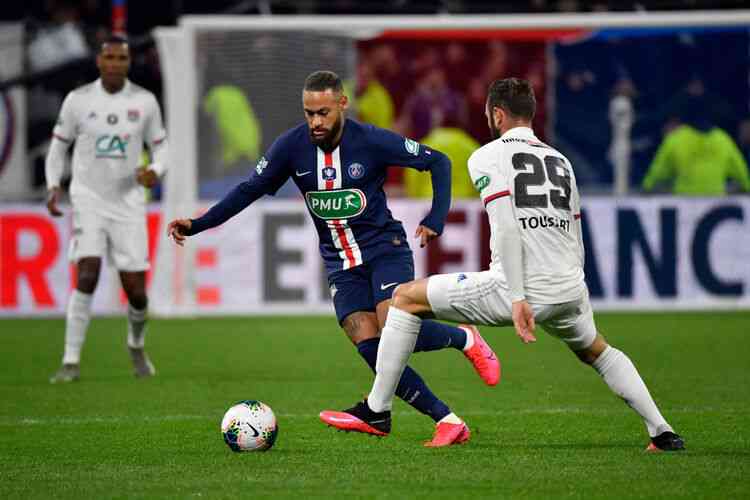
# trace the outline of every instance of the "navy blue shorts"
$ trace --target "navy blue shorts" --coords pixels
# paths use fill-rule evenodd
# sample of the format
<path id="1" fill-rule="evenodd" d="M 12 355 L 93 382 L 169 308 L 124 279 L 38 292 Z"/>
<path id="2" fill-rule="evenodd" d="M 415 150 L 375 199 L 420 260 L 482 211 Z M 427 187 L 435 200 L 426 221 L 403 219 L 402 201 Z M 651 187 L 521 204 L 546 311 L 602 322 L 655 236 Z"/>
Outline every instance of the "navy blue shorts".
<path id="1" fill-rule="evenodd" d="M 384 300 L 390 299 L 395 288 L 400 284 L 414 280 L 414 264 L 411 252 L 402 252 L 379 257 L 372 261 L 347 270 L 337 271 L 328 276 L 328 281 L 337 317 L 340 325 L 349 314 L 360 311 L 367 311 L 374 312 L 377 304 Z"/>

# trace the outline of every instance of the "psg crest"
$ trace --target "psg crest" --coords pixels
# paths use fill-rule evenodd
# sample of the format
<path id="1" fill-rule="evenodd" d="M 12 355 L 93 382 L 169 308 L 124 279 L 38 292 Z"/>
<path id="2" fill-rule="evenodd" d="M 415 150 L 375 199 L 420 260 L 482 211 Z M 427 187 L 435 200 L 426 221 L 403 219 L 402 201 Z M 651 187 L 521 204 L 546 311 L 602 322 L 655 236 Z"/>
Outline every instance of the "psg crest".
<path id="1" fill-rule="evenodd" d="M 349 176 L 353 179 L 358 179 L 362 177 L 364 173 L 364 166 L 358 163 L 352 163 L 348 168 Z"/>

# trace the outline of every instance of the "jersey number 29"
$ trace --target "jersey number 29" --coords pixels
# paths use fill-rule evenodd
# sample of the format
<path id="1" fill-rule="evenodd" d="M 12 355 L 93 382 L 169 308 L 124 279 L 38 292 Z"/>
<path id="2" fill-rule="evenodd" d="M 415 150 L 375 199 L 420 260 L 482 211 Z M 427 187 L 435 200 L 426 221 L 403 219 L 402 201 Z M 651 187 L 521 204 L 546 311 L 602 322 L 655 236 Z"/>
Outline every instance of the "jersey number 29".
<path id="1" fill-rule="evenodd" d="M 518 171 L 524 171 L 515 175 L 514 186 L 515 205 L 519 208 L 547 208 L 550 204 L 555 208 L 570 211 L 570 196 L 571 190 L 570 173 L 562 158 L 554 156 L 545 156 L 543 160 L 539 157 L 530 153 L 520 152 L 513 155 L 512 160 L 513 168 Z M 548 194 L 531 194 L 527 191 L 529 186 L 543 186 L 548 178 L 553 187 L 560 189 L 550 189 Z M 558 174 L 558 167 L 562 171 L 563 175 Z M 530 166 L 531 172 L 527 171 Z"/>

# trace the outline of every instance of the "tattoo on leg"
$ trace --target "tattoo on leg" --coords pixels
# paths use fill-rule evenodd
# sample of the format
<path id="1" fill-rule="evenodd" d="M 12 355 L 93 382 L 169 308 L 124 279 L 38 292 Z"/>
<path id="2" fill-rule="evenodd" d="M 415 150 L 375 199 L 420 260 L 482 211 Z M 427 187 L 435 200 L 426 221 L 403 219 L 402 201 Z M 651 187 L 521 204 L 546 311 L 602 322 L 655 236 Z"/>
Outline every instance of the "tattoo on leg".
<path id="1" fill-rule="evenodd" d="M 352 314 L 347 317 L 344 321 L 343 327 L 346 332 L 349 336 L 353 338 L 358 332 L 360 328 L 361 322 L 358 314 Z"/>

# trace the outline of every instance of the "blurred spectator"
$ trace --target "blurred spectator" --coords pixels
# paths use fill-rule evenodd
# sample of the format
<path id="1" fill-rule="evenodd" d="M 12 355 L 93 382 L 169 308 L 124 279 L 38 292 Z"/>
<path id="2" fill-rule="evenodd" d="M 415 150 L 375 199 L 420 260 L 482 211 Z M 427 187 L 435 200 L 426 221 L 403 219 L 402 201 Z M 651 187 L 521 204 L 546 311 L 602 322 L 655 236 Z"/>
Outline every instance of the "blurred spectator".
<path id="1" fill-rule="evenodd" d="M 741 121 L 738 134 L 739 138 L 739 144 L 741 151 L 742 151 L 746 161 L 750 163 L 750 119 L 746 119 Z"/>
<path id="2" fill-rule="evenodd" d="M 217 85 L 212 87 L 204 99 L 203 107 L 205 112 L 213 117 L 217 131 L 221 140 L 222 162 L 224 166 L 231 166 L 244 156 L 248 162 L 254 162 L 260 157 L 261 133 L 261 127 L 251 105 L 242 89 L 234 85 Z"/>
<path id="3" fill-rule="evenodd" d="M 727 194 L 727 181 L 734 180 L 742 191 L 750 191 L 750 179 L 747 164 L 734 141 L 726 132 L 711 123 L 703 96 L 696 96 L 685 101 L 685 107 L 681 118 L 682 124 L 667 134 L 659 148 L 643 182 L 643 188 L 648 191 L 653 190 L 659 183 L 670 183 L 674 194 L 682 195 L 709 196 Z"/>
<path id="4" fill-rule="evenodd" d="M 448 156 L 452 164 L 451 173 L 451 194 L 454 199 L 472 199 L 478 196 L 469 175 L 467 165 L 469 157 L 481 145 L 463 130 L 454 126 L 449 122 L 446 126 L 436 127 L 421 141 L 424 145 L 440 151 Z M 415 198 L 432 198 L 431 183 L 428 174 L 412 169 L 404 169 L 404 184 L 406 195 Z"/>
<path id="5" fill-rule="evenodd" d="M 443 125 L 446 115 L 454 116 L 459 126 L 464 127 L 467 122 L 467 111 L 465 99 L 460 93 L 453 90 L 448 86 L 445 71 L 440 67 L 432 67 L 419 82 L 416 90 L 408 99 L 400 116 L 398 129 L 402 134 L 410 136 L 419 141 L 428 134 L 432 129 Z"/>
<path id="6" fill-rule="evenodd" d="M 395 92 L 399 89 L 411 88 L 414 84 L 413 77 L 406 69 L 402 63 L 397 50 L 392 43 L 382 43 L 374 45 L 369 52 L 369 62 L 376 77 L 390 93 L 396 110 L 401 109 L 404 103 L 405 97 L 400 94 Z"/>
<path id="7" fill-rule="evenodd" d="M 30 152 L 29 157 L 33 165 L 32 186 L 44 188 L 44 169 L 43 156 L 64 95 L 71 90 L 89 79 L 94 66 L 90 58 L 92 54 L 80 22 L 81 12 L 78 3 L 72 0 L 52 0 L 47 3 L 50 22 L 37 30 L 27 48 L 28 67 L 33 71 L 43 71 L 58 67 L 64 68 L 41 82 L 29 87 L 27 101 L 27 147 Z"/>
<path id="8" fill-rule="evenodd" d="M 483 59 L 482 65 L 478 67 L 478 75 L 468 83 L 466 94 L 468 103 L 468 112 L 472 119 L 467 125 L 466 129 L 470 135 L 484 143 L 489 142 L 490 138 L 489 131 L 485 117 L 485 112 L 487 89 L 492 81 L 508 76 L 515 71 L 520 71 L 518 66 L 511 68 L 510 56 L 507 44 L 500 40 L 492 40 L 486 43 L 486 55 Z M 468 74 L 475 74 L 471 73 L 464 73 L 463 78 Z"/>
<path id="9" fill-rule="evenodd" d="M 357 76 L 353 102 L 356 114 L 359 120 L 382 128 L 391 129 L 393 125 L 394 115 L 394 105 L 390 94 L 387 90 L 376 78 L 372 65 L 363 53 L 360 58 L 357 68 Z"/>
<path id="10" fill-rule="evenodd" d="M 636 91 L 632 81 L 626 77 L 622 77 L 616 82 L 609 108 L 609 119 L 611 127 L 611 140 L 608 154 L 608 158 L 614 168 L 615 194 L 624 195 L 628 193 L 629 188 L 631 153 L 631 132 L 635 118 L 633 106 L 633 101 Z"/>
<path id="11" fill-rule="evenodd" d="M 50 15 L 52 24 L 41 28 L 31 42 L 28 49 L 29 65 L 33 71 L 39 71 L 63 64 L 69 61 L 83 58 L 91 55 L 83 31 L 79 25 L 80 13 L 76 2 L 69 0 L 56 0 L 50 4 Z"/>

